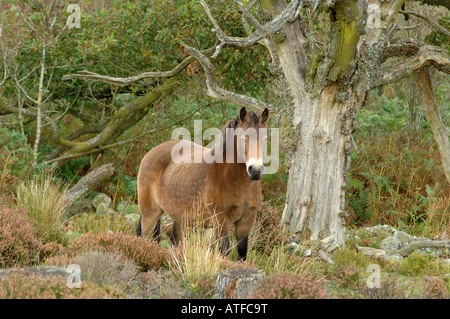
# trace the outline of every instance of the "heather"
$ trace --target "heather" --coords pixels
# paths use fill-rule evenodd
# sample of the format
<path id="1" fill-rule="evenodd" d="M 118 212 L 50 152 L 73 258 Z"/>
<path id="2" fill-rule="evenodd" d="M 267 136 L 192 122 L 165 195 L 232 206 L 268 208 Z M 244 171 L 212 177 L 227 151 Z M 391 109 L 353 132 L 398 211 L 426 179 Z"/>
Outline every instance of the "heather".
<path id="1" fill-rule="evenodd" d="M 404 1 L 400 0 L 343 1 L 363 8 L 355 21 L 341 21 L 354 13 L 353 6 L 342 6 L 342 1 L 127 0 L 53 1 L 0 1 L 0 257 L 0 298 L 168 298 L 218 299 L 220 274 L 233 271 L 264 272 L 264 278 L 248 297 L 266 299 L 449 299 L 450 293 L 450 187 L 448 174 L 450 111 L 449 7 L 429 5 L 443 0 Z M 260 113 L 268 106 L 268 130 L 279 129 L 279 143 L 268 137 L 266 155 L 276 155 L 269 163 L 278 165 L 277 173 L 261 175 L 262 198 L 256 210 L 256 222 L 249 234 L 247 260 L 239 262 L 234 224 L 230 226 L 230 252 L 221 255 L 213 229 L 189 224 L 178 247 L 171 244 L 173 220 L 167 213 L 161 214 L 159 240 L 135 235 L 141 216 L 138 197 L 138 174 L 145 165 L 140 162 L 148 152 L 164 142 L 182 137 L 211 147 L 207 134 L 239 116 L 242 105 L 234 98 L 252 98 L 245 108 Z M 284 27 L 246 47 L 233 47 L 240 39 L 255 40 L 275 15 L 266 7 L 277 2 L 281 5 L 299 5 Z M 69 27 L 69 3 L 80 6 L 81 27 Z M 62 276 L 29 275 L 26 270 L 50 266 L 59 269 Z M 81 289 L 67 287 L 68 270 L 79 269 Z M 190 55 L 188 46 L 197 48 L 215 68 Z M 369 28 L 371 18 L 382 20 L 382 28 Z M 176 127 L 188 129 L 190 136 L 175 136 Z M 226 181 L 239 189 L 241 179 L 233 177 Z M 300 38 L 295 50 L 279 51 Z M 178 190 L 172 201 L 182 200 L 184 189 Z M 244 188 L 242 201 L 231 204 L 246 208 Z M 364 41 L 376 34 L 380 35 L 372 45 Z M 378 4 L 382 13 L 369 14 Z M 296 58 L 301 65 L 283 64 Z M 395 83 L 378 83 L 401 76 Z M 396 2 L 390 13 L 384 10 Z M 201 209 L 193 202 L 189 209 Z M 432 85 L 425 87 L 424 76 Z"/>

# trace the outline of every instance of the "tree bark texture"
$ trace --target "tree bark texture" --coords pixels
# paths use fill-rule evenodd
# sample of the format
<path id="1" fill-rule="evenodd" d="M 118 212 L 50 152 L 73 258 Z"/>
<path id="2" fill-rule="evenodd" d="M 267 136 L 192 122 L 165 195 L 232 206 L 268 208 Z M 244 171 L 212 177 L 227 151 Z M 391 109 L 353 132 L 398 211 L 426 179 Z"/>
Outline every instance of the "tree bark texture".
<path id="1" fill-rule="evenodd" d="M 443 168 L 448 182 L 450 185 L 450 153 L 449 132 L 446 125 L 445 125 L 440 117 L 438 108 L 436 102 L 435 95 L 430 75 L 428 68 L 422 68 L 416 74 L 418 90 L 422 101 L 422 104 L 427 121 L 430 125 L 436 142 L 438 146 Z"/>
<path id="2" fill-rule="evenodd" d="M 298 140 L 291 162 L 287 192 L 287 198 L 282 220 L 288 224 L 290 231 L 308 239 L 323 239 L 331 236 L 336 245 L 344 244 L 345 202 L 345 195 L 352 144 L 351 135 L 356 112 L 364 100 L 367 90 L 356 87 L 351 81 L 339 83 L 335 80 L 343 77 L 350 67 L 356 52 L 356 47 L 360 34 L 361 25 L 364 18 L 360 2 L 356 1 L 342 1 L 336 12 L 338 19 L 334 24 L 336 40 L 329 48 L 330 54 L 322 64 L 327 68 L 317 70 L 315 80 L 307 77 L 308 68 L 305 47 L 306 41 L 301 31 L 300 22 L 296 20 L 286 25 L 283 30 L 284 39 L 280 41 L 272 41 L 284 75 L 292 96 L 293 114 L 293 122 Z M 263 8 L 273 16 L 282 10 L 285 4 L 282 0 L 262 1 Z M 315 82 L 315 89 L 307 89 L 308 81 Z"/>
<path id="3" fill-rule="evenodd" d="M 84 197 L 88 192 L 94 189 L 96 185 L 97 185 L 104 180 L 112 176 L 114 172 L 115 167 L 115 163 L 110 163 L 102 165 L 96 168 L 90 172 L 79 181 L 70 189 L 66 195 L 66 198 L 72 202 Z"/>

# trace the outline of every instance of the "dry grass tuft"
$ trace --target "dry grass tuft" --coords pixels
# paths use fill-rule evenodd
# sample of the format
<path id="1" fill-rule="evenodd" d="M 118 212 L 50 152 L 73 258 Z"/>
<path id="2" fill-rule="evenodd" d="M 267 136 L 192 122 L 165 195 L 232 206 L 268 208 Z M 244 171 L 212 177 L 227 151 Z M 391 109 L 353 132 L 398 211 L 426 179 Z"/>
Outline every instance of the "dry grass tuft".
<path id="1" fill-rule="evenodd" d="M 21 182 L 17 188 L 17 206 L 26 209 L 29 217 L 34 221 L 35 227 L 41 239 L 45 242 L 57 241 L 58 242 L 64 242 L 64 236 L 62 230 L 62 224 L 65 218 L 65 212 L 70 203 L 65 197 L 68 190 L 68 186 L 59 181 L 51 173 L 41 172 L 28 180 Z"/>

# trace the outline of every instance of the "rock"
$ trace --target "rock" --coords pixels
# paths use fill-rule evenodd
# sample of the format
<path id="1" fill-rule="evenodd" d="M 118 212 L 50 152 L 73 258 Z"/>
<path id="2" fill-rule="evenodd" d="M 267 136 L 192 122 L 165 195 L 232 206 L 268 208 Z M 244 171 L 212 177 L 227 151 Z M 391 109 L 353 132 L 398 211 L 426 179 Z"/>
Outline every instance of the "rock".
<path id="1" fill-rule="evenodd" d="M 300 239 L 294 234 L 292 235 L 287 238 L 287 242 L 288 244 L 293 243 L 299 244 L 300 243 Z"/>
<path id="2" fill-rule="evenodd" d="M 140 212 L 138 206 L 138 205 L 130 203 L 129 201 L 122 201 L 117 205 L 116 209 L 119 213 L 130 214 L 138 213 Z"/>
<path id="3" fill-rule="evenodd" d="M 94 209 L 90 200 L 86 198 L 82 198 L 72 203 L 72 205 L 70 205 L 68 212 L 68 217 L 69 217 L 88 211 Z"/>
<path id="4" fill-rule="evenodd" d="M 238 269 L 236 270 L 230 270 L 219 272 L 217 277 L 216 286 L 217 291 L 219 299 L 245 299 L 248 295 L 256 290 L 259 285 L 267 277 L 264 271 L 256 269 Z"/>
<path id="5" fill-rule="evenodd" d="M 404 258 L 401 255 L 397 254 L 392 254 L 394 255 L 389 255 L 385 256 L 386 259 L 392 262 L 395 262 L 400 261 Z"/>
<path id="6" fill-rule="evenodd" d="M 136 213 L 132 213 L 125 216 L 126 222 L 131 225 L 136 225 L 139 220 L 141 216 L 141 215 Z"/>
<path id="7" fill-rule="evenodd" d="M 286 247 L 286 252 L 292 254 L 296 253 L 299 249 L 299 245 L 297 244 L 298 243 L 293 242 L 289 243 Z"/>
<path id="8" fill-rule="evenodd" d="M 330 264 L 334 265 L 335 264 L 331 257 L 327 251 L 322 249 L 319 249 L 318 254 L 319 258 L 323 261 Z"/>
<path id="9" fill-rule="evenodd" d="M 100 202 L 96 208 L 96 210 L 97 214 L 102 215 L 109 213 L 110 209 L 110 207 L 104 202 Z"/>
<path id="10" fill-rule="evenodd" d="M 433 241 L 429 238 L 425 237 L 413 237 L 412 236 L 411 241 Z"/>
<path id="11" fill-rule="evenodd" d="M 311 249 L 307 249 L 303 252 L 303 256 L 306 257 L 308 257 L 312 255 L 312 253 Z"/>
<path id="12" fill-rule="evenodd" d="M 380 245 L 381 248 L 387 251 L 395 251 L 403 247 L 402 243 L 396 238 L 392 236 L 391 236 L 384 238 Z"/>
<path id="13" fill-rule="evenodd" d="M 338 244 L 333 236 L 329 236 L 325 238 L 321 240 L 320 239 L 321 245 L 321 246 L 329 252 L 330 252 L 338 248 L 339 248 L 340 245 Z"/>
<path id="14" fill-rule="evenodd" d="M 375 237 L 380 238 L 386 237 L 392 235 L 396 230 L 392 226 L 388 225 L 379 225 L 371 227 L 366 227 L 365 230 L 371 235 Z"/>
<path id="15" fill-rule="evenodd" d="M 393 237 L 400 241 L 402 247 L 403 247 L 407 244 L 413 239 L 412 236 L 411 236 L 405 232 L 401 231 L 395 231 Z"/>
<path id="16" fill-rule="evenodd" d="M 386 251 L 369 247 L 358 246 L 357 248 L 358 252 L 359 252 L 370 257 L 377 258 L 385 257 L 386 255 Z"/>
<path id="17" fill-rule="evenodd" d="M 108 209 L 110 207 L 112 200 L 106 195 L 102 193 L 97 194 L 92 201 L 92 206 L 96 208 L 97 209 L 100 204 L 104 204 Z"/>
<path id="18" fill-rule="evenodd" d="M 4 280 L 9 274 L 14 274 L 18 272 L 23 272 L 27 275 L 39 275 L 44 277 L 55 276 L 67 278 L 72 272 L 65 268 L 53 266 L 31 266 L 33 267 L 18 268 L 14 268 L 0 269 L 0 279 Z"/>

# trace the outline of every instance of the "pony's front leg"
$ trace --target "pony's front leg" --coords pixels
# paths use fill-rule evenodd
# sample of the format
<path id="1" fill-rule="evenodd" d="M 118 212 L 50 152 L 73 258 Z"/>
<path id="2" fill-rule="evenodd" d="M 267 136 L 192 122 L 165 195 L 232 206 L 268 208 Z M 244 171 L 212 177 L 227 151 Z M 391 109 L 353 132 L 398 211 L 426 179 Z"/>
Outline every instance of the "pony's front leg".
<path id="1" fill-rule="evenodd" d="M 215 226 L 216 239 L 218 240 L 219 250 L 220 253 L 225 256 L 229 256 L 228 255 L 230 251 L 229 226 L 229 222 L 222 222 Z"/>
<path id="2" fill-rule="evenodd" d="M 222 255 L 227 256 L 229 255 L 230 249 L 230 242 L 229 235 L 227 234 L 219 239 L 219 251 Z"/>
<path id="3" fill-rule="evenodd" d="M 239 221 L 235 225 L 235 231 L 237 242 L 237 247 L 238 257 L 240 261 L 245 261 L 247 253 L 248 247 L 248 241 L 249 235 L 254 224 L 256 220 L 256 209 L 249 209 Z"/>

